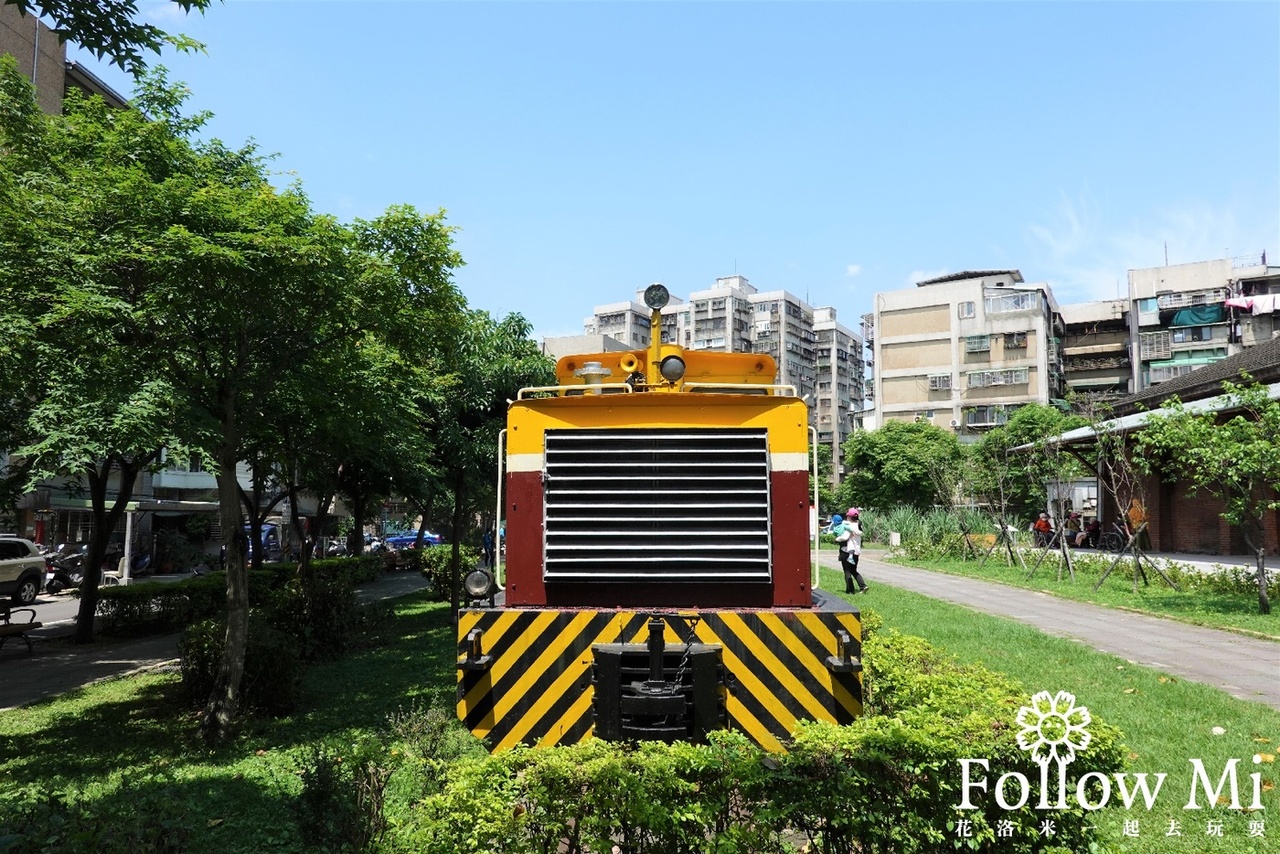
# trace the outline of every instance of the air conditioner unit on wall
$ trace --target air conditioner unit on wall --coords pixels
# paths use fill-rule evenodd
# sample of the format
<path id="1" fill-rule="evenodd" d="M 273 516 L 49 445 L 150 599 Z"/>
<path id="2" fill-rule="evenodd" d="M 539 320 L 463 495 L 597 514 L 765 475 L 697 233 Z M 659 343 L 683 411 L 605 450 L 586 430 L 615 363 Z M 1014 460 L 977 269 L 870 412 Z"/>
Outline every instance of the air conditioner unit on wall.
<path id="1" fill-rule="evenodd" d="M 953 428 L 957 428 L 961 426 L 961 422 L 956 419 L 950 419 L 950 426 Z"/>

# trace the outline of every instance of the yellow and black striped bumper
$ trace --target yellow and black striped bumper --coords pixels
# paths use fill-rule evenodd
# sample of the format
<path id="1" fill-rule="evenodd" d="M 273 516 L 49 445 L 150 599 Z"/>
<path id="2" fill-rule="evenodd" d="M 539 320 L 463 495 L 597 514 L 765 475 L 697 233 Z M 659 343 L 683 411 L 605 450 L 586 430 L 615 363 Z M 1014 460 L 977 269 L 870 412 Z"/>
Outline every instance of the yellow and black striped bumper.
<path id="1" fill-rule="evenodd" d="M 781 751 L 797 720 L 821 720 L 845 724 L 862 713 L 859 613 L 801 610 L 661 612 L 545 609 L 491 609 L 464 611 L 459 624 L 458 715 L 468 728 L 496 751 L 522 743 L 549 745 L 574 743 L 595 736 L 599 701 L 595 688 L 597 651 L 614 644 L 642 651 L 650 636 L 649 621 L 660 617 L 668 653 L 679 659 L 681 650 L 712 648 L 719 661 L 716 695 L 722 725 L 741 731 L 766 750 Z"/>

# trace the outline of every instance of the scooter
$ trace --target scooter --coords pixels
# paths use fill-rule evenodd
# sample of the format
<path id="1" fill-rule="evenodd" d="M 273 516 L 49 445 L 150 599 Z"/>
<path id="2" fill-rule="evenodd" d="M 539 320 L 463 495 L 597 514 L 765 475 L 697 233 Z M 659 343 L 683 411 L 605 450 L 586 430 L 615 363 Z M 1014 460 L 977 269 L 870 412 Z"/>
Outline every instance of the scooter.
<path id="1" fill-rule="evenodd" d="M 46 570 L 44 586 L 45 591 L 50 594 L 57 594 L 64 590 L 78 587 L 83 578 L 78 570 L 74 572 L 51 561 L 46 561 Z"/>

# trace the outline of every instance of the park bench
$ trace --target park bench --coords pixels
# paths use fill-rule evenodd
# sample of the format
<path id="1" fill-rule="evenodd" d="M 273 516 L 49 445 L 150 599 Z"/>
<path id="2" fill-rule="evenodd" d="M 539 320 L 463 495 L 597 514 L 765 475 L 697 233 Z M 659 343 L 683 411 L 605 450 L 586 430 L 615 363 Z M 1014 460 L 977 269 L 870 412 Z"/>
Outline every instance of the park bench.
<path id="1" fill-rule="evenodd" d="M 42 623 L 35 620 L 36 612 L 30 608 L 13 608 L 6 602 L 0 602 L 0 649 L 10 637 L 20 637 L 26 644 L 30 653 L 32 649 L 32 643 L 26 632 L 42 627 Z M 22 612 L 30 613 L 30 619 L 25 622 L 13 622 L 13 615 Z"/>

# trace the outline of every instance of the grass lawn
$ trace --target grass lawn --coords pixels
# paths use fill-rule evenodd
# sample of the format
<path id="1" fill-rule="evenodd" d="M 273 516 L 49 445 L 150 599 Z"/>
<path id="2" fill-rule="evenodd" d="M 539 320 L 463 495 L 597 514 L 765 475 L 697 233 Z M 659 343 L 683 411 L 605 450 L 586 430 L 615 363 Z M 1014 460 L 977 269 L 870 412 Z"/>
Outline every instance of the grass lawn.
<path id="1" fill-rule="evenodd" d="M 1144 586 L 1140 579 L 1135 593 L 1132 557 L 1128 556 L 1110 573 L 1102 587 L 1096 593 L 1092 588 L 1114 560 L 1114 556 L 1085 551 L 1074 554 L 1075 580 L 1062 568 L 1060 580 L 1057 552 L 1050 552 L 1038 569 L 1028 578 L 1042 552 L 1029 551 L 1023 554 L 1028 566 L 1025 570 L 1017 563 L 1010 567 L 1005 556 L 997 552 L 985 561 L 951 559 L 899 561 L 907 565 L 997 582 L 1109 607 L 1126 608 L 1202 626 L 1245 632 L 1280 640 L 1280 596 L 1272 595 L 1273 612 L 1269 615 L 1259 614 L 1256 589 L 1237 592 L 1224 592 L 1205 582 L 1194 569 L 1173 566 L 1169 574 L 1181 590 L 1173 590 L 1145 564 L 1149 585 Z"/>
<path id="2" fill-rule="evenodd" d="M 1113 806 L 1098 813 L 1097 823 L 1104 838 L 1118 851 L 1136 852 L 1280 852 L 1280 771 L 1273 760 L 1280 742 L 1280 713 L 1260 704 L 1237 700 L 1215 689 L 1171 677 L 1018 624 L 879 583 L 869 595 L 852 597 L 856 605 L 880 615 L 886 628 L 921 636 L 966 662 L 980 663 L 1022 681 L 1030 694 L 1041 690 L 1070 692 L 1097 717 L 1121 728 L 1129 751 L 1130 773 L 1169 774 L 1151 812 L 1139 805 L 1128 811 Z M 1237 757 L 1241 800 L 1247 806 L 1252 796 L 1250 773 L 1261 772 L 1263 812 L 1249 813 L 1222 808 L 1186 810 L 1192 779 L 1191 758 L 1201 759 L 1216 785 L 1227 760 Z M 823 585 L 834 590 L 840 578 L 835 570 L 823 570 Z M 1265 821 L 1266 838 L 1250 837 L 1250 822 Z M 1137 820 L 1137 838 L 1124 836 L 1125 820 Z M 1208 822 L 1222 820 L 1222 837 L 1210 836 Z M 1182 837 L 1167 836 L 1173 821 L 1179 823 Z M 1253 764 L 1255 753 L 1265 758 L 1263 764 Z"/>
<path id="3" fill-rule="evenodd" d="M 302 787 L 298 770 L 314 744 L 327 743 L 342 749 L 385 732 L 388 716 L 414 704 L 443 706 L 453 715 L 455 642 L 446 604 L 427 602 L 422 596 L 397 599 L 390 644 L 307 670 L 303 711 L 289 718 L 252 722 L 229 744 L 211 752 L 198 738 L 194 714 L 184 710 L 178 674 L 150 674 L 101 683 L 37 705 L 0 713 L 0 817 L 14 808 L 12 799 L 20 788 L 35 785 L 79 803 L 82 814 L 103 817 L 104 836 L 90 839 L 79 850 L 124 850 L 147 843 L 128 832 L 166 822 L 181 846 L 175 850 L 198 852 L 307 851 L 292 812 Z M 394 778 L 387 797 L 393 811 L 406 805 L 411 794 L 397 789 Z"/>
<path id="4" fill-rule="evenodd" d="M 181 847 L 166 849 L 196 852 L 307 851 L 293 813 L 302 787 L 298 773 L 315 745 L 324 743 L 344 750 L 387 733 L 387 717 L 412 705 L 438 705 L 453 714 L 455 641 L 446 606 L 409 596 L 397 601 L 390 643 L 337 662 L 315 666 L 307 674 L 304 710 L 288 719 L 250 723 L 230 744 L 210 752 L 196 737 L 196 718 L 183 706 L 177 674 L 153 674 L 103 683 L 32 707 L 0 713 L 0 817 L 12 813 L 19 791 L 34 784 L 75 804 L 75 816 L 94 833 L 77 850 L 144 850 L 141 828 L 153 833 L 168 827 Z M 1097 717 L 1123 729 L 1133 772 L 1169 774 L 1153 811 L 1112 807 L 1097 813 L 1100 831 L 1115 850 L 1131 852 L 1280 852 L 1280 818 L 1270 820 L 1265 838 L 1249 837 L 1250 823 L 1280 814 L 1275 762 L 1253 765 L 1255 753 L 1273 757 L 1280 739 L 1280 713 L 1203 686 L 1174 679 L 1029 628 L 880 584 L 855 603 L 880 614 L 887 627 L 924 637 L 965 661 L 979 662 L 1019 679 L 1029 691 L 1069 691 Z M 1183 810 L 1191 785 L 1190 758 L 1200 758 L 1216 780 L 1227 760 L 1237 757 L 1242 801 L 1251 800 L 1250 773 L 1262 773 L 1264 812 L 1242 814 L 1224 809 Z M 388 811 L 395 819 L 416 793 L 394 776 L 388 792 Z M 1125 820 L 1138 820 L 1138 838 L 1124 837 Z M 835 571 L 824 570 L 824 584 L 830 590 L 840 581 Z M 1208 822 L 1221 820 L 1222 837 L 1207 835 Z M 1181 837 L 1165 836 L 1173 821 L 1180 822 Z"/>

